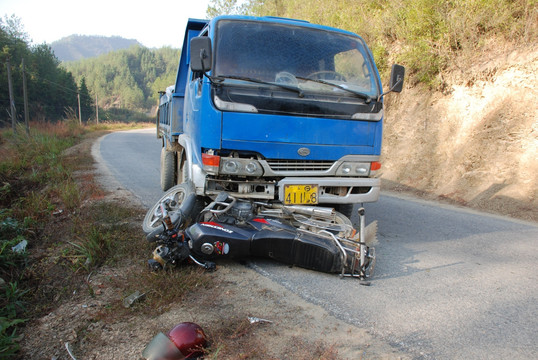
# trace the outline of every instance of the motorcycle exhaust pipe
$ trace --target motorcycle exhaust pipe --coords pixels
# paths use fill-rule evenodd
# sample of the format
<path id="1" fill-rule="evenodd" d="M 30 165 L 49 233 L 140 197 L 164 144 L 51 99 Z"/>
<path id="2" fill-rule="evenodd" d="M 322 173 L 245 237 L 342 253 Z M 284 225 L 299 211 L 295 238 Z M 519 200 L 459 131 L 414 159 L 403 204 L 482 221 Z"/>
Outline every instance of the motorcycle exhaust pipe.
<path id="1" fill-rule="evenodd" d="M 311 206 L 291 205 L 282 207 L 286 210 L 292 213 L 315 217 L 320 219 L 327 220 L 334 220 L 336 216 L 336 212 L 334 208 L 324 207 Z"/>

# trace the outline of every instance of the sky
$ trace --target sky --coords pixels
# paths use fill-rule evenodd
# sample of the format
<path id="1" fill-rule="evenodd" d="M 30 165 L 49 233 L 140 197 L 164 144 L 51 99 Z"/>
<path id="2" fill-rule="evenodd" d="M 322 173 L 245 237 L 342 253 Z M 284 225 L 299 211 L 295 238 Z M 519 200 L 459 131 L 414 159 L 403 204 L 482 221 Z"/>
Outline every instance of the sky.
<path id="1" fill-rule="evenodd" d="M 166 1 L 144 0 L 29 0 L 0 0 L 0 16 L 3 20 L 7 14 L 9 18 L 13 13 L 21 20 L 24 30 L 28 35 L 33 44 L 51 43 L 64 37 L 75 34 L 82 35 L 118 36 L 130 39 L 135 39 L 145 46 L 151 48 L 159 48 L 165 46 L 181 48 L 188 18 L 207 19 L 206 12 L 210 0 L 170 0 Z"/>

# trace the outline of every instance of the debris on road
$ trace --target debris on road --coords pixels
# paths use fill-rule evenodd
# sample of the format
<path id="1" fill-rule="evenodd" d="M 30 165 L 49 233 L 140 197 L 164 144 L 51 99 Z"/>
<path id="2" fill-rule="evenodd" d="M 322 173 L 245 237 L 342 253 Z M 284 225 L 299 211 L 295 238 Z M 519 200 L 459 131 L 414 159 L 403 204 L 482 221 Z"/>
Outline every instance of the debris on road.
<path id="1" fill-rule="evenodd" d="M 273 323 L 273 321 L 256 317 L 252 317 L 248 316 L 247 319 L 249 320 L 250 324 L 259 323 Z"/>
<path id="2" fill-rule="evenodd" d="M 145 299 L 146 295 L 145 293 L 139 293 L 141 292 L 137 290 L 132 294 L 127 297 L 123 300 L 123 304 L 125 308 L 128 308 L 134 304 L 135 302 L 142 301 Z"/>
<path id="3" fill-rule="evenodd" d="M 67 342 L 66 341 L 65 346 L 67 351 L 69 355 L 73 360 L 77 360 L 73 354 L 69 343 Z"/>

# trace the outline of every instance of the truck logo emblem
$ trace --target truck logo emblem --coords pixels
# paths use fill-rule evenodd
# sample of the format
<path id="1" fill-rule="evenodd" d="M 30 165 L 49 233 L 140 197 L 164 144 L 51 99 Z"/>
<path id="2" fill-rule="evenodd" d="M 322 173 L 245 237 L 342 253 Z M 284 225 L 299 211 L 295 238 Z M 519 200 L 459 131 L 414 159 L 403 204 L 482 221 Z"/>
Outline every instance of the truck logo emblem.
<path id="1" fill-rule="evenodd" d="M 310 153 L 310 149 L 305 147 L 301 147 L 303 148 L 299 148 L 297 152 L 300 156 L 308 156 Z"/>

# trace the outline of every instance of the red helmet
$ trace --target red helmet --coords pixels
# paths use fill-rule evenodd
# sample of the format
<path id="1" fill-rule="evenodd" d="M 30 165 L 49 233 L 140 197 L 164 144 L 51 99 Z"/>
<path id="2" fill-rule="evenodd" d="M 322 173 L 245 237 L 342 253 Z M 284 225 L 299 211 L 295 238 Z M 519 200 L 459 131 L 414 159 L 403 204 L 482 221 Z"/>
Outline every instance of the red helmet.
<path id="1" fill-rule="evenodd" d="M 203 355 L 207 342 L 206 336 L 201 327 L 194 323 L 188 322 L 184 322 L 177 325 L 166 335 L 161 332 L 156 335 L 143 351 L 142 355 L 147 360 L 173 360 L 192 359 Z"/>
<path id="2" fill-rule="evenodd" d="M 199 325 L 191 322 L 182 322 L 174 327 L 167 335 L 169 339 L 173 342 L 183 355 L 186 358 L 195 358 L 204 354 L 204 349 L 207 345 L 207 339 L 205 333 Z"/>

